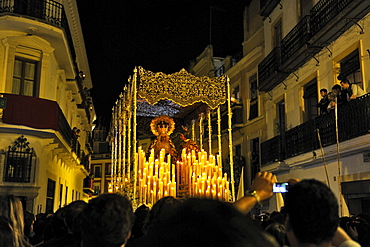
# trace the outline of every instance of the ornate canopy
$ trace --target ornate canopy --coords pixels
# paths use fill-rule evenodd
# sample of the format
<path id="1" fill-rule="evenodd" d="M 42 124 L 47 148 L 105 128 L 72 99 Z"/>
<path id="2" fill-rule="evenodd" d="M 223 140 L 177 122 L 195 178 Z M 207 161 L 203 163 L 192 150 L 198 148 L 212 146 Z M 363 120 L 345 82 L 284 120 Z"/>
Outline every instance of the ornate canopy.
<path id="1" fill-rule="evenodd" d="M 142 67 L 138 67 L 138 73 L 139 77 L 138 84 L 138 96 L 153 105 L 162 100 L 169 100 L 183 107 L 185 107 L 200 102 L 206 103 L 211 109 L 214 109 L 220 105 L 225 103 L 227 98 L 226 89 L 227 76 L 218 77 L 212 78 L 204 76 L 202 77 L 197 77 L 189 73 L 184 69 L 182 69 L 178 72 L 171 74 L 165 74 L 162 72 L 155 73 L 144 69 Z"/>

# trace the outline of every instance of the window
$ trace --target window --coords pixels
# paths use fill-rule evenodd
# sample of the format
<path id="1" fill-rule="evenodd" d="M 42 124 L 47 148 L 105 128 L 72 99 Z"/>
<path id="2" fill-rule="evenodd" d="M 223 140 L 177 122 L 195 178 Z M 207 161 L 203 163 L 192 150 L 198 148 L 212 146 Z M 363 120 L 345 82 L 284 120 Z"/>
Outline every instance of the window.
<path id="1" fill-rule="evenodd" d="M 235 149 L 234 164 L 234 170 L 235 190 L 238 194 L 239 193 L 238 191 L 241 179 L 242 180 L 244 180 L 244 177 L 241 177 L 241 172 L 245 164 L 244 163 L 244 159 L 241 154 L 242 153 L 241 148 L 242 150 L 241 144 L 237 144 L 239 145 L 235 145 Z"/>
<path id="2" fill-rule="evenodd" d="M 111 167 L 112 169 L 111 163 L 106 163 L 105 166 L 105 175 L 111 175 Z"/>
<path id="3" fill-rule="evenodd" d="M 60 190 L 59 194 L 60 192 L 59 197 L 59 208 L 60 208 L 64 205 L 62 203 L 63 199 L 62 194 L 63 196 L 63 184 L 60 184 Z"/>
<path id="4" fill-rule="evenodd" d="M 317 92 L 317 83 L 316 78 L 307 83 L 304 89 L 304 97 L 303 95 L 304 101 L 304 110 L 305 108 L 304 115 L 304 120 L 305 122 L 309 120 L 313 119 L 318 116 L 318 110 L 317 105 L 316 107 L 318 101 Z"/>
<path id="5" fill-rule="evenodd" d="M 273 34 L 273 40 L 274 44 L 273 42 L 274 47 L 280 47 L 282 38 L 282 23 L 281 19 L 279 20 L 278 20 L 274 27 Z"/>
<path id="6" fill-rule="evenodd" d="M 362 88 L 363 89 L 364 89 L 361 77 L 360 59 L 358 50 L 357 49 L 350 54 L 340 61 L 341 75 L 342 76 L 346 77 L 352 84 L 356 84 Z"/>
<path id="7" fill-rule="evenodd" d="M 37 97 L 36 93 L 37 83 L 36 81 L 37 77 L 37 62 L 35 61 L 18 58 L 15 59 L 14 68 L 13 78 L 12 93 L 15 94 L 28 96 L 32 96 Z"/>
<path id="8" fill-rule="evenodd" d="M 54 180 L 48 179 L 47 189 L 46 202 L 46 213 L 49 212 L 53 212 L 54 205 L 55 189 L 56 182 Z"/>
<path id="9" fill-rule="evenodd" d="M 94 195 L 99 195 L 101 190 L 100 187 L 100 183 L 94 183 L 93 187 L 94 193 Z"/>
<path id="10" fill-rule="evenodd" d="M 250 109 L 249 120 L 251 120 L 257 117 L 258 117 L 258 91 L 257 78 L 257 74 L 253 74 L 249 79 L 250 85 Z"/>
<path id="11" fill-rule="evenodd" d="M 28 140 L 22 136 L 15 141 L 13 146 L 9 146 L 5 162 L 4 179 L 5 182 L 12 182 L 27 183 L 31 182 L 32 159 L 34 156 L 34 150 L 28 146 L 29 142 L 26 141 Z"/>
<path id="12" fill-rule="evenodd" d="M 66 190 L 65 199 L 65 205 L 69 204 L 68 203 L 68 186 L 66 186 Z"/>
<path id="13" fill-rule="evenodd" d="M 251 171 L 252 180 L 253 180 L 258 172 L 260 172 L 260 168 L 259 151 L 259 138 L 255 138 L 250 141 L 250 149 L 251 153 L 250 157 Z"/>
<path id="14" fill-rule="evenodd" d="M 281 134 L 281 135 L 285 134 L 285 104 L 284 100 L 283 100 L 278 103 L 277 103 L 276 107 L 277 111 L 277 119 L 276 134 Z"/>
<path id="15" fill-rule="evenodd" d="M 97 178 L 101 178 L 101 165 L 95 165 L 94 168 L 94 177 Z"/>

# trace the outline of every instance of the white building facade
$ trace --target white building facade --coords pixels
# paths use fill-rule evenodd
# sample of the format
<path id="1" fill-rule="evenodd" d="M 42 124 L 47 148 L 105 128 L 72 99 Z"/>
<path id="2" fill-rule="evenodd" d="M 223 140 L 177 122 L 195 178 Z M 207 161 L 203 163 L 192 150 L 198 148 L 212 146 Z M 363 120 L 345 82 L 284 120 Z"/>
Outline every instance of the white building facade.
<path id="1" fill-rule="evenodd" d="M 2 55 L 0 59 L 0 90 L 2 106 L 0 120 L 0 194 L 13 194 L 20 197 L 26 209 L 34 213 L 54 212 L 59 208 L 75 200 L 88 198 L 83 183 L 84 179 L 89 176 L 91 144 L 90 140 L 95 114 L 92 100 L 89 96 L 88 90 L 92 88 L 88 62 L 78 15 L 77 3 L 73 0 L 48 1 L 44 0 L 30 1 L 15 1 L 0 1 L 0 51 Z M 73 132 L 74 126 L 78 133 Z"/>
<path id="2" fill-rule="evenodd" d="M 266 130 L 262 135 L 260 150 L 261 170 L 273 172 L 282 183 L 290 178 L 314 178 L 324 182 L 334 191 L 340 201 L 342 215 L 356 214 L 362 212 L 369 212 L 370 191 L 368 190 L 370 179 L 369 152 L 370 148 L 369 95 L 358 98 L 339 108 L 336 115 L 334 111 L 320 117 L 316 103 L 321 99 L 320 89 L 324 88 L 331 92 L 334 85 L 339 83 L 338 75 L 343 75 L 352 83 L 356 84 L 366 92 L 370 92 L 370 74 L 367 69 L 370 65 L 370 55 L 369 51 L 370 41 L 370 2 L 357 0 L 353 1 L 286 1 L 263 1 L 264 5 L 260 5 L 260 14 L 263 18 L 264 42 L 264 59 L 258 64 L 258 89 L 263 102 L 264 115 Z M 269 210 L 279 209 L 282 201 L 271 199 Z"/>

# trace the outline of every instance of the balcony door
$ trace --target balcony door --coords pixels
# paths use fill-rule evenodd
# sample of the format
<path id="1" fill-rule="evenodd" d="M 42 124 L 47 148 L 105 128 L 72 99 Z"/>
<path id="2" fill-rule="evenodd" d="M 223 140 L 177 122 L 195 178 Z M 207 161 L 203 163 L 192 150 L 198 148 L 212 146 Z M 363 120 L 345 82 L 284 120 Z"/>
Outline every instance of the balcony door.
<path id="1" fill-rule="evenodd" d="M 340 61 L 341 75 L 350 81 L 350 83 L 355 84 L 356 84 L 364 90 L 364 86 L 362 82 L 360 61 L 359 52 L 357 49 L 356 49 Z"/>
<path id="2" fill-rule="evenodd" d="M 260 167 L 259 150 L 260 143 L 259 142 L 259 138 L 255 138 L 250 141 L 250 152 L 251 150 L 250 160 L 251 168 L 250 166 L 251 171 L 251 175 L 252 179 L 253 180 L 258 172 L 260 172 Z"/>
<path id="3" fill-rule="evenodd" d="M 318 116 L 318 108 L 316 107 L 318 100 L 317 91 L 317 82 L 316 78 L 307 83 L 304 87 L 304 97 L 303 95 L 304 101 L 304 110 L 305 108 L 304 115 L 304 122 L 311 120 Z"/>
<path id="4" fill-rule="evenodd" d="M 257 74 L 253 74 L 249 79 L 250 83 L 250 109 L 249 120 L 251 120 L 257 117 L 258 117 L 258 89 L 257 78 Z"/>
<path id="5" fill-rule="evenodd" d="M 37 80 L 37 68 L 38 62 L 30 60 L 16 57 L 14 64 L 12 91 L 13 95 L 14 94 L 37 97 L 37 87 L 38 89 Z"/>
<path id="6" fill-rule="evenodd" d="M 281 46 L 282 34 L 282 22 L 281 17 L 275 24 L 273 28 L 273 46 L 275 47 L 279 47 Z"/>
<path id="7" fill-rule="evenodd" d="M 277 114 L 277 123 L 276 134 L 284 135 L 286 129 L 285 112 L 285 104 L 284 99 L 276 104 Z"/>

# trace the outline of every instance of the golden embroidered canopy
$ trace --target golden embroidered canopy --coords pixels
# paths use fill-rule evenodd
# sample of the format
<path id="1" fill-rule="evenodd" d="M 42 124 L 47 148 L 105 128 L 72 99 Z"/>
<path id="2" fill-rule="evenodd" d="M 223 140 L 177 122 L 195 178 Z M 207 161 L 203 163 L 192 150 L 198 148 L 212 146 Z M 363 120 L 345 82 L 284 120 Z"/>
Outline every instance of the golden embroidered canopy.
<path id="1" fill-rule="evenodd" d="M 212 78 L 205 76 L 201 77 L 197 77 L 189 73 L 184 69 L 182 69 L 178 72 L 171 74 L 166 74 L 162 72 L 155 73 L 144 69 L 142 67 L 138 67 L 138 96 L 144 99 L 149 103 L 153 105 L 162 100 L 169 100 L 181 106 L 185 107 L 200 102 L 206 103 L 211 109 L 215 109 L 220 105 L 225 103 L 227 98 L 226 88 L 227 76 L 217 77 Z"/>

